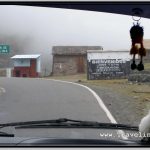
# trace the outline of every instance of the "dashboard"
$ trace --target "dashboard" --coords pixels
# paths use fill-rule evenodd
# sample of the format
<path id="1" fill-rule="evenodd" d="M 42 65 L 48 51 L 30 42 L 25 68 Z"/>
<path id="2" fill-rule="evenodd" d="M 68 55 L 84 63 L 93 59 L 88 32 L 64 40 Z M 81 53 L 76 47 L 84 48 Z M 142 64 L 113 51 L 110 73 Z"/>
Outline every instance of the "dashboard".
<path id="1" fill-rule="evenodd" d="M 114 140 L 92 139 L 64 139 L 46 138 L 38 138 L 30 137 L 32 138 L 15 137 L 0 137 L 0 146 L 39 146 L 57 146 L 55 147 L 64 146 L 74 146 L 72 147 L 81 146 L 146 146 L 139 141 L 120 140 Z"/>

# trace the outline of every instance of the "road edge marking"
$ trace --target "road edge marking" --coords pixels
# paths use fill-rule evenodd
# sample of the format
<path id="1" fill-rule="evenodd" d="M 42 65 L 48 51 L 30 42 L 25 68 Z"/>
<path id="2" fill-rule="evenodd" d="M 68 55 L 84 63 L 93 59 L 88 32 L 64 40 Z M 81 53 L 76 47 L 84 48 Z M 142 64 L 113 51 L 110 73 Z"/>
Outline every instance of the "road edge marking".
<path id="1" fill-rule="evenodd" d="M 0 93 L 6 93 L 6 90 L 2 87 L 0 87 Z"/>
<path id="2" fill-rule="evenodd" d="M 77 83 L 69 81 L 60 80 L 52 79 L 40 78 L 36 78 L 38 79 L 49 80 L 58 82 L 62 82 L 76 85 L 86 88 L 87 90 L 91 92 L 98 102 L 100 107 L 101 107 L 106 114 L 106 115 L 110 121 L 112 123 L 116 123 L 117 125 L 117 122 L 108 109 L 102 100 L 95 91 L 94 91 L 90 88 L 84 85 Z M 126 140 L 129 139 L 125 136 L 125 132 L 122 130 L 117 130 L 117 133 L 121 135 L 122 139 Z"/>

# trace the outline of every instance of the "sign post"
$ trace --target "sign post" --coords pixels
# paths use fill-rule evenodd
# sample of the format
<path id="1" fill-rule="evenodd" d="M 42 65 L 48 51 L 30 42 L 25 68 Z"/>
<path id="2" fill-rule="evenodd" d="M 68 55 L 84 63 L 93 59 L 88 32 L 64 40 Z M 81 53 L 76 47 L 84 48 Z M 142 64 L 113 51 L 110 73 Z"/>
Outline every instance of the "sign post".
<path id="1" fill-rule="evenodd" d="M 9 45 L 0 45 L 0 54 L 8 54 L 10 52 L 10 48 Z"/>

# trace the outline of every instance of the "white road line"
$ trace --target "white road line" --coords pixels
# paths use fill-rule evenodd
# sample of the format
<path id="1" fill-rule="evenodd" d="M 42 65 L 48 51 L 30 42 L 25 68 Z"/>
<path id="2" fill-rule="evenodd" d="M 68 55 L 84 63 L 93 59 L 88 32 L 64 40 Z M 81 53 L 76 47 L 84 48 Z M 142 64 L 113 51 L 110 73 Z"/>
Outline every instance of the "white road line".
<path id="1" fill-rule="evenodd" d="M 76 83 L 68 81 L 66 81 L 51 79 L 38 78 L 36 78 L 39 79 L 50 80 L 59 82 L 68 83 L 80 86 L 85 88 L 91 92 L 98 102 L 100 106 L 104 111 L 109 119 L 111 123 L 117 123 L 117 122 L 108 109 L 105 105 L 102 100 L 97 94 L 97 93 L 90 88 L 84 85 L 83 85 Z M 117 130 L 117 132 L 120 136 L 121 137 L 126 140 L 128 139 L 125 135 L 124 131 L 120 130 Z"/>
<path id="2" fill-rule="evenodd" d="M 0 87 L 0 93 L 6 93 L 6 90 L 4 88 Z"/>

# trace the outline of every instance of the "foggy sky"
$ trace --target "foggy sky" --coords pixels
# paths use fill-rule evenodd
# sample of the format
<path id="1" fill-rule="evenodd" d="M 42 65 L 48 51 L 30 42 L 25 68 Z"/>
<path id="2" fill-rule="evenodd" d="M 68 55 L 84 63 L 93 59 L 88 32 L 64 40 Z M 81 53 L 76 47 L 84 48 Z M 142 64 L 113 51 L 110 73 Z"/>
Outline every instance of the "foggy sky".
<path id="1" fill-rule="evenodd" d="M 50 70 L 50 66 L 52 62 L 50 60 L 52 46 L 103 46 L 104 50 L 118 50 L 122 49 L 125 50 L 129 50 L 131 46 L 131 42 L 129 32 L 130 29 L 133 24 L 133 21 L 131 16 L 113 14 L 109 13 L 94 12 L 90 11 L 75 10 L 61 9 L 53 8 L 49 8 L 22 6 L 0 6 L 0 40 L 6 37 L 12 37 L 16 38 L 15 44 L 19 46 L 19 50 L 18 48 L 19 53 L 36 54 L 42 54 L 42 69 L 47 68 L 47 70 Z M 150 20 L 142 18 L 140 21 L 142 26 L 144 27 L 144 39 L 150 39 Z M 19 41 L 24 41 L 26 42 L 21 42 L 21 46 Z M 0 43 L 5 41 L 3 39 Z"/>

